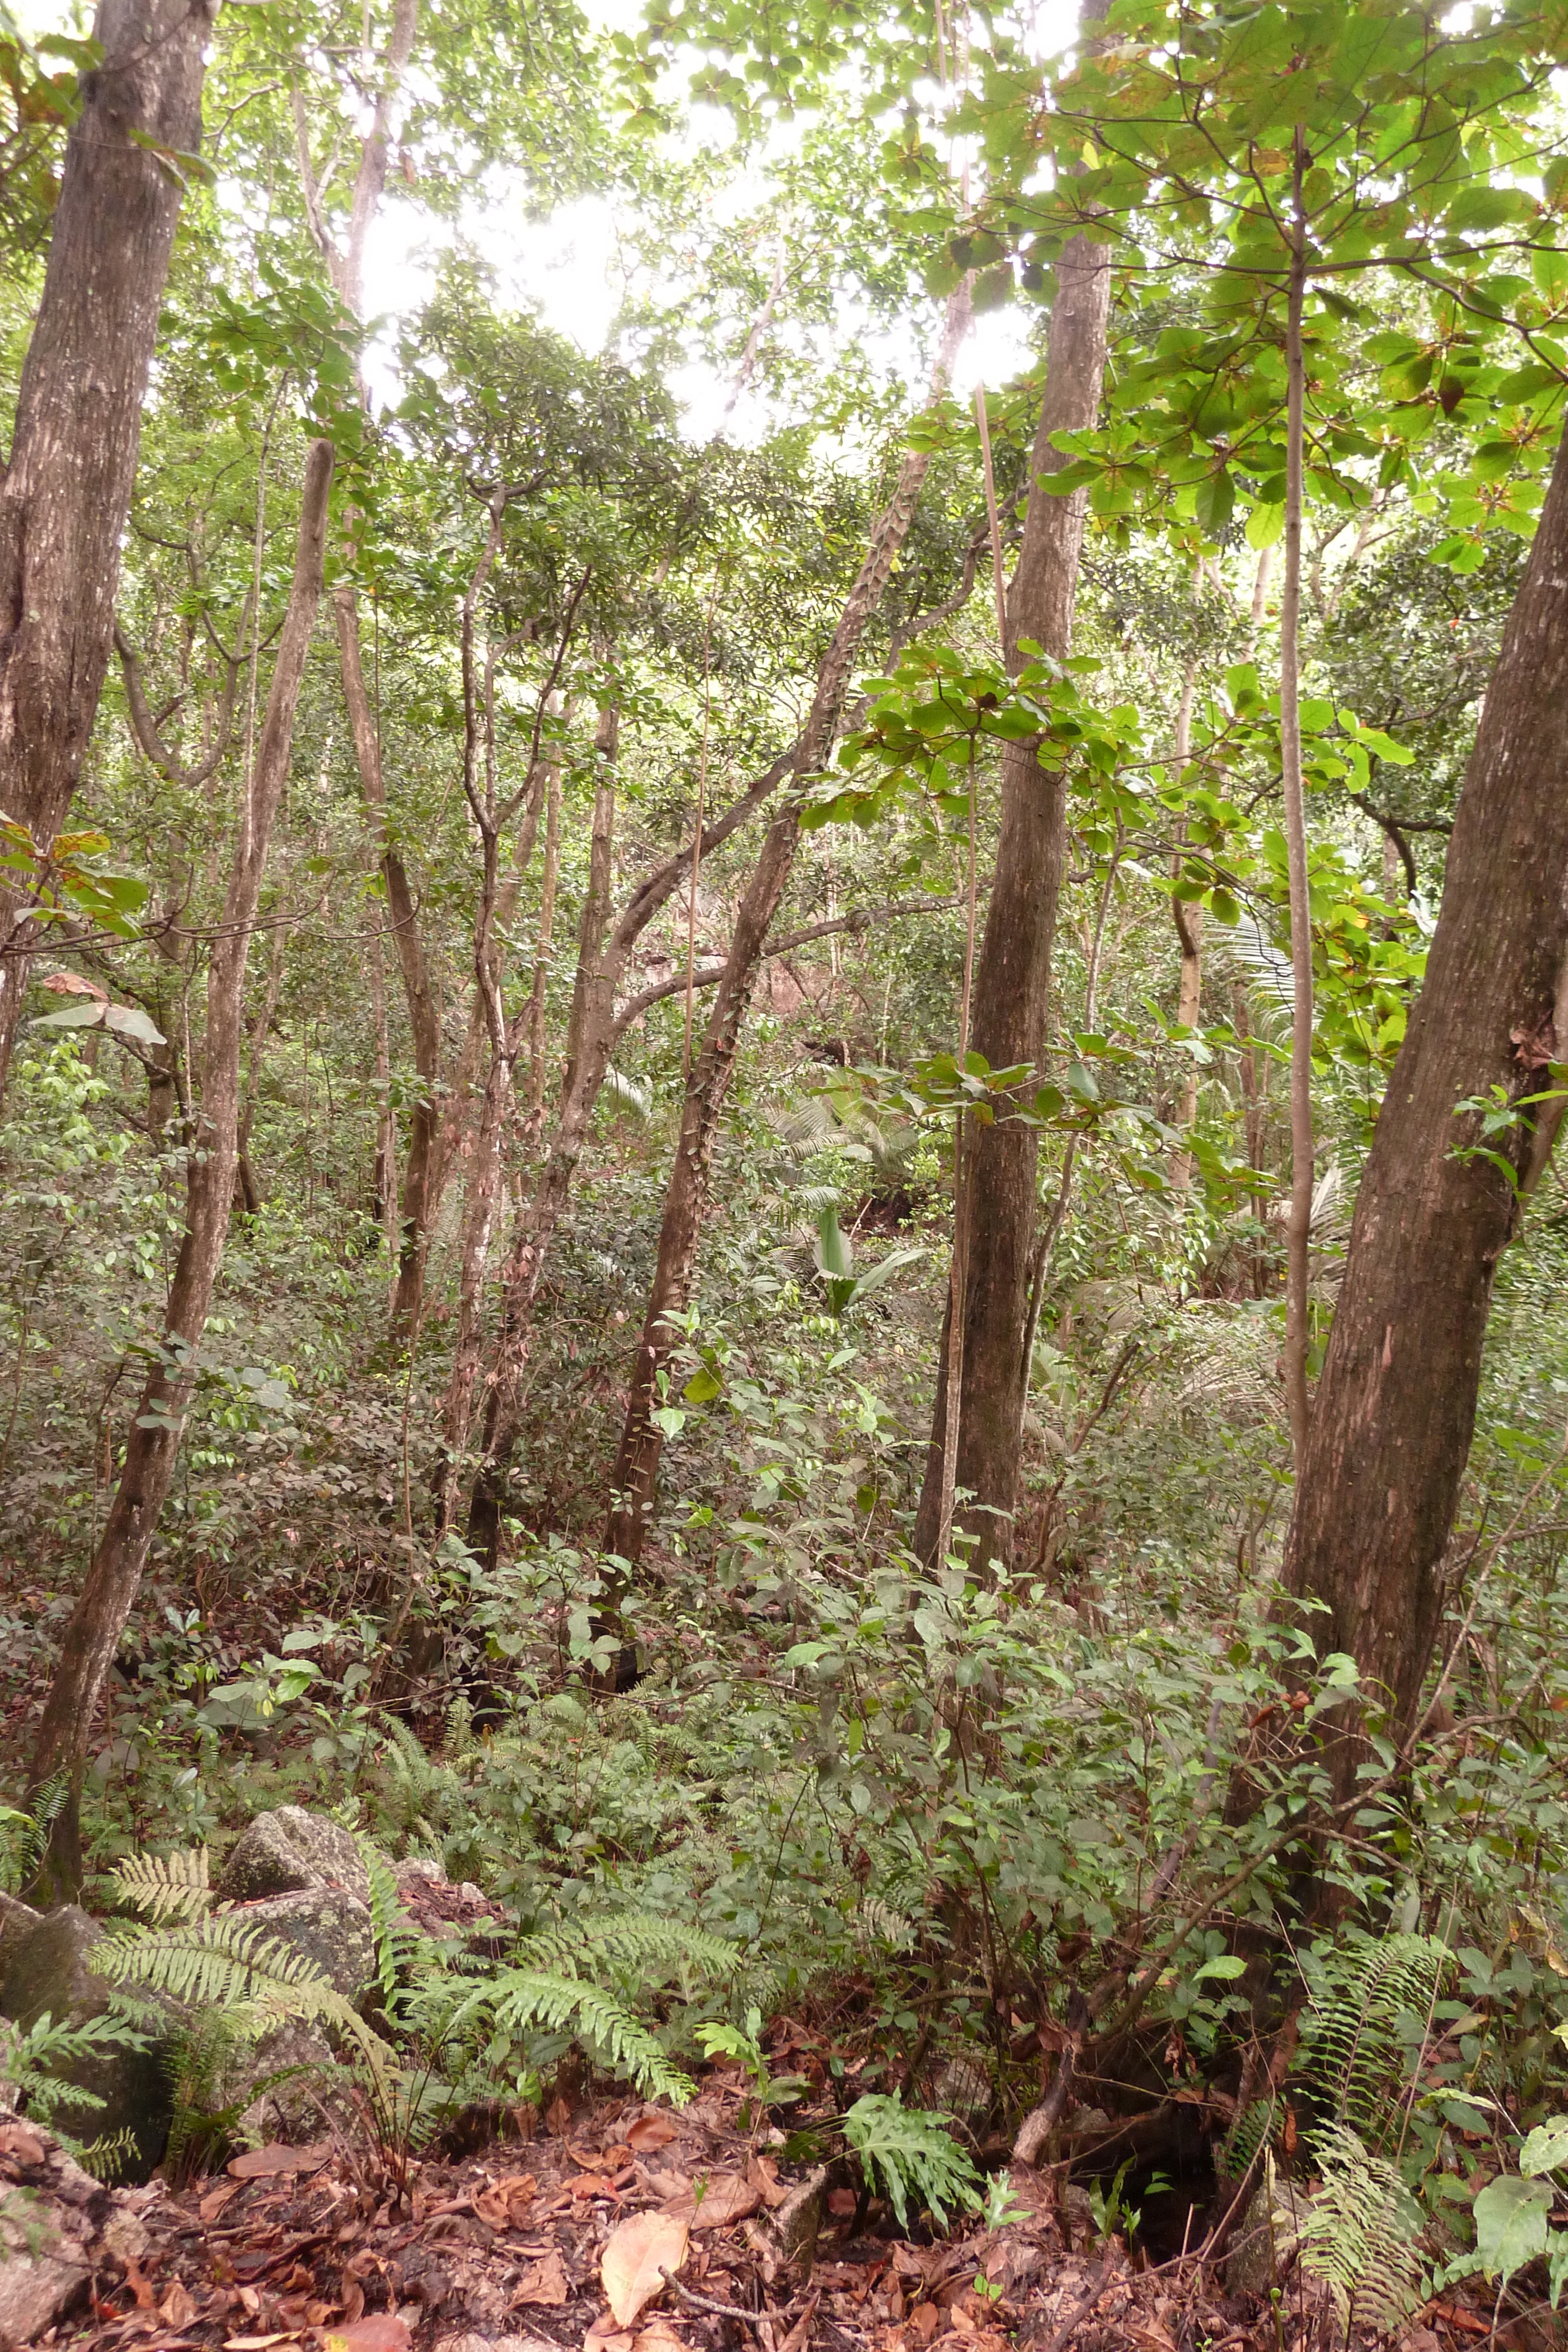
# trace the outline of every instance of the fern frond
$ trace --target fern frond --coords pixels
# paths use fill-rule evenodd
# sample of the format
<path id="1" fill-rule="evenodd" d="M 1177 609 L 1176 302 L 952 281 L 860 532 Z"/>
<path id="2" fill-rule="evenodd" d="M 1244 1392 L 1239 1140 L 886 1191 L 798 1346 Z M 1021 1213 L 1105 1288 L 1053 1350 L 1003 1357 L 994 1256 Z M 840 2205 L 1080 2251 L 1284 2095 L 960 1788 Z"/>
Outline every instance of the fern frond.
<path id="1" fill-rule="evenodd" d="M 138 1910 L 155 1921 L 174 1918 L 193 1920 L 204 1915 L 211 1906 L 210 1860 L 206 1845 L 161 1855 L 137 1854 L 125 1856 L 115 1870 L 114 1878 L 122 1894 Z"/>
<path id="2" fill-rule="evenodd" d="M 653 1965 L 677 1970 L 685 1980 L 725 1981 L 736 1976 L 744 1959 L 739 1947 L 724 1938 L 680 1922 L 633 1913 L 618 1913 L 577 1919 L 523 1939 L 515 1949 L 512 1964 L 519 1969 L 574 1978 L 588 1976 L 601 1964 L 645 1973 Z"/>
<path id="3" fill-rule="evenodd" d="M 608 2063 L 633 2083 L 645 2098 L 667 2097 L 676 2107 L 687 2104 L 695 2091 L 691 2080 L 670 2061 L 652 2032 L 632 2010 L 599 1986 L 576 1977 L 549 1975 L 514 1967 L 498 1972 L 484 1990 L 484 2000 L 499 2028 L 515 2032 L 530 2026 L 570 2031 L 593 2043 Z"/>
<path id="4" fill-rule="evenodd" d="M 1303 2270 L 1328 2284 L 1347 2334 L 1354 2318 L 1384 2329 L 1408 2314 L 1419 2297 L 1419 2210 L 1393 2163 L 1369 2152 L 1356 2133 L 1342 2125 L 1326 2126 L 1312 2140 L 1323 2183 L 1300 2226 L 1300 2257 Z"/>
<path id="5" fill-rule="evenodd" d="M 858 2099 L 842 2119 L 845 2138 L 861 2160 L 870 2180 L 883 2190 L 901 2228 L 907 2227 L 909 2200 L 916 2200 L 916 2210 L 928 2209 L 939 2224 L 946 2225 L 949 2210 L 981 2210 L 985 2201 L 980 2178 L 969 2156 L 946 2129 L 946 2118 L 933 2111 L 904 2107 L 897 2098 L 868 2094 Z"/>
<path id="6" fill-rule="evenodd" d="M 386 1860 L 368 1838 L 361 1837 L 357 1842 L 367 1873 L 376 1981 L 390 2013 L 395 2005 L 401 1981 L 411 1973 L 431 1941 L 407 1917 L 402 1908 L 396 1880 Z"/>
<path id="7" fill-rule="evenodd" d="M 1340 1948 L 1300 1956 L 1309 1998 L 1301 2017 L 1301 2070 L 1339 2123 L 1348 2126 L 1376 2149 L 1397 2137 L 1404 2114 L 1403 2095 L 1431 2007 L 1452 1956 L 1445 1944 L 1433 1937 L 1396 1934 L 1379 1938 L 1353 1933 Z"/>

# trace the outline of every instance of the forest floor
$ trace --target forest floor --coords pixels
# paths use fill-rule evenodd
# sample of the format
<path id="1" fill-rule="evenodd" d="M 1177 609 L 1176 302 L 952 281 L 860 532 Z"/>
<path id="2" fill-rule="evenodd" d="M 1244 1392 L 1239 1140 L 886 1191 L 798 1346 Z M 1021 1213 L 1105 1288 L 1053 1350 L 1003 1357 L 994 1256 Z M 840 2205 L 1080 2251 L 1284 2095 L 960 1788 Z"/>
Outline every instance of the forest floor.
<path id="1" fill-rule="evenodd" d="M 925 2352 L 942 2339 L 964 2352 L 1301 2352 L 1345 2340 L 1323 2291 L 1287 2265 L 1274 2295 L 1226 2293 L 1221 2267 L 1191 2252 L 1159 2264 L 1076 2225 L 1082 2192 L 1059 2204 L 1052 2175 L 1017 2168 L 1004 2227 L 958 2226 L 945 2237 L 896 2230 L 890 2214 L 845 2188 L 826 2190 L 813 2260 L 779 2261 L 766 2223 L 793 2184 L 737 2120 L 745 2088 L 716 2071 L 685 2111 L 621 2099 L 553 2107 L 539 2137 L 500 2141 L 464 2159 L 413 2161 L 401 2172 L 343 2140 L 251 2151 L 221 2176 L 131 2192 L 148 2242 L 90 2316 L 45 2339 L 131 2352 Z M 1466 2352 L 1491 2330 L 1490 2314 L 1449 2305 L 1418 2315 L 1397 2337 L 1406 2352 Z M 610 2309 L 607 2283 L 622 2297 L 653 2290 L 623 2326 Z M 1550 2341 L 1514 2325 L 1491 2340 L 1521 2346 Z M 679 2263 L 661 2292 L 652 2281 Z"/>

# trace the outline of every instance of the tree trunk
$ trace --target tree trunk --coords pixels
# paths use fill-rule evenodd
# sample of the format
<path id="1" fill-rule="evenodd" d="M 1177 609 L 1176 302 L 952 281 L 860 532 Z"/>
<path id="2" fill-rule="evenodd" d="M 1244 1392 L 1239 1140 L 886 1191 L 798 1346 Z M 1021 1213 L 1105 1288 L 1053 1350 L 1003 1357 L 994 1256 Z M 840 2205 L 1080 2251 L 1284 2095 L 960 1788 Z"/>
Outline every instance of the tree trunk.
<path id="1" fill-rule="evenodd" d="M 663 1435 L 652 1416 L 658 1408 L 661 1380 L 674 1336 L 669 1318 L 684 1309 L 690 1295 L 719 1114 L 732 1078 L 742 1027 L 767 937 L 791 873 L 800 831 L 800 800 L 795 793 L 770 827 L 738 911 L 727 961 L 717 987 L 704 1044 L 688 1076 L 680 1136 L 667 1191 L 654 1276 L 637 1354 L 613 1480 L 604 1549 L 632 1563 L 638 1558 L 656 1486 Z M 914 520 L 928 463 L 928 452 L 910 451 L 904 457 L 893 498 L 877 523 L 818 676 L 812 709 L 795 757 L 796 784 L 824 763 L 831 747 L 849 677 L 864 634 Z M 970 318 L 967 282 L 949 300 L 935 374 L 934 401 L 944 397 Z"/>
<path id="2" fill-rule="evenodd" d="M 41 302 L 23 369 L 9 464 L 0 480 L 0 813 L 28 827 L 41 856 L 50 849 L 68 810 L 94 722 L 112 641 L 120 539 L 129 515 L 139 449 L 141 419 L 183 184 L 154 150 L 192 152 L 199 146 L 204 58 L 215 11 L 214 0 L 100 0 L 93 33 L 106 55 L 82 82 L 83 109 L 69 136 Z M 27 978 L 26 893 L 0 889 L 0 1100 L 4 1094 Z"/>
<path id="3" fill-rule="evenodd" d="M 41 1890 L 68 1896 L 79 1886 L 81 1864 L 78 1806 L 82 1763 L 102 1689 L 139 1585 L 146 1557 L 172 1477 L 201 1343 L 228 1230 L 236 1158 L 245 973 L 273 823 L 288 771 L 295 714 L 322 586 L 333 446 L 319 440 L 308 451 L 293 580 L 263 728 L 243 805 L 224 913 L 211 949 L 198 1150 L 189 1159 L 185 1228 L 168 1298 L 161 1360 L 149 1377 L 131 1426 L 120 1483 L 82 1591 L 65 1633 L 33 1759 L 28 1785 L 36 1788 L 63 1768 L 70 1776 L 70 1797 L 56 1817 L 38 1879 Z"/>
<path id="4" fill-rule="evenodd" d="M 1521 1111 L 1518 1128 L 1479 1157 L 1479 1116 L 1456 1117 L 1456 1105 L 1503 1089 L 1516 1102 L 1557 1086 L 1551 1070 L 1568 1047 L 1568 440 L 1560 446 L 1535 541 L 1507 625 L 1456 814 L 1442 904 L 1421 992 L 1388 1086 L 1358 1196 L 1338 1305 L 1297 1484 L 1283 1572 L 1291 1593 L 1327 1601 L 1329 1615 L 1310 1621 L 1318 1649 L 1354 1654 L 1366 1686 L 1384 1695 L 1398 1738 L 1410 1728 L 1448 1598 L 1442 1570 L 1473 1429 L 1483 1342 L 1497 1260 L 1520 1222 L 1521 1202 L 1546 1163 L 1563 1102 Z M 1334 1776 L 1343 1793 L 1352 1786 L 1358 1743 L 1346 1737 L 1334 1748 Z"/>
<path id="5" fill-rule="evenodd" d="M 1026 1374 L 1024 1352 L 1037 1205 L 1038 1133 L 1030 1127 L 1001 1118 L 972 1133 L 966 1159 L 970 1215 L 956 1475 L 979 1508 L 962 1517 L 976 1537 L 981 1561 L 1001 1549 L 1016 1500 Z M 1068 463 L 1052 446 L 1055 433 L 1092 428 L 1097 419 L 1105 357 L 1110 281 L 1108 248 L 1077 238 L 1062 253 L 1048 338 L 1047 373 L 1030 465 L 1030 485 L 1020 550 L 1008 600 L 1009 664 L 1020 667 L 1019 641 L 1030 639 L 1058 661 L 1069 655 L 1086 495 L 1049 496 L 1041 480 Z M 1040 766 L 1034 742 L 1005 744 L 1001 762 L 1001 812 L 994 875 L 975 985 L 973 1045 L 993 1067 L 1039 1064 L 1044 1058 L 1052 941 L 1066 846 L 1065 780 Z M 947 1435 L 949 1349 L 944 1345 L 939 1361 L 933 1424 L 915 1533 L 915 1550 L 929 1560 L 938 1542 Z"/>
<path id="6" fill-rule="evenodd" d="M 1292 976 L 1292 1016 L 1290 1097 L 1292 1184 L 1288 1234 L 1284 1381 L 1297 1477 L 1301 1477 L 1308 1434 L 1309 1251 L 1314 1171 L 1312 1105 L 1312 951 L 1299 706 L 1301 571 L 1303 478 L 1304 408 L 1303 316 L 1306 282 L 1306 230 L 1302 192 L 1306 163 L 1303 134 L 1299 124 L 1294 133 L 1294 205 L 1288 298 L 1287 361 L 1288 402 L 1284 579 L 1281 614 L 1280 697 L 1284 827 L 1288 863 Z"/>
<path id="7" fill-rule="evenodd" d="M 1179 974 L 1176 1021 L 1184 1029 L 1196 1030 L 1201 1011 L 1203 915 L 1199 904 L 1173 896 L 1172 909 L 1179 952 Z M 1197 669 L 1196 657 L 1186 665 L 1177 718 L 1174 758 L 1179 781 L 1189 760 L 1191 719 Z M 1188 1129 L 1196 1118 L 1198 1084 L 1197 1061 L 1191 1061 L 1184 1076 L 1175 1122 L 1180 1130 Z M 1172 1152 L 1168 1179 L 1174 1191 L 1190 1187 L 1194 1158 L 1185 1145 L 1177 1145 Z M 1172 860 L 1173 882 L 1181 879 L 1182 853 L 1179 840 Z"/>
<path id="8" fill-rule="evenodd" d="M 546 1019 L 548 985 L 559 872 L 561 763 L 559 745 L 549 753 L 548 794 L 544 858 L 533 982 L 528 1014 L 529 1074 L 526 1139 L 529 1150 L 536 1149 L 542 1128 L 546 1074 Z"/>
<path id="9" fill-rule="evenodd" d="M 486 1412 L 483 1454 L 471 1493 L 466 1540 L 492 1564 L 497 1553 L 502 1491 L 520 1426 L 522 1385 L 533 1307 L 549 1244 L 561 1212 L 609 1063 L 612 1042 L 614 986 L 620 968 L 615 940 L 605 946 L 613 877 L 614 770 L 619 737 L 619 710 L 610 704 L 600 714 L 594 745 L 604 764 L 592 814 L 589 882 L 582 909 L 561 1106 L 552 1146 L 527 1213 L 518 1215 L 502 1278 L 503 1304 Z"/>
<path id="10" fill-rule="evenodd" d="M 389 824 L 376 716 L 364 683 L 357 603 L 352 586 L 344 584 L 334 592 L 341 675 L 364 800 L 379 847 L 389 917 L 410 1023 L 417 1089 L 412 1113 L 401 1200 L 398 1267 L 391 1316 L 393 1336 L 404 1339 L 413 1327 L 423 1294 L 430 1216 L 434 1147 L 439 1118 L 440 1026 L 410 879 Z"/>

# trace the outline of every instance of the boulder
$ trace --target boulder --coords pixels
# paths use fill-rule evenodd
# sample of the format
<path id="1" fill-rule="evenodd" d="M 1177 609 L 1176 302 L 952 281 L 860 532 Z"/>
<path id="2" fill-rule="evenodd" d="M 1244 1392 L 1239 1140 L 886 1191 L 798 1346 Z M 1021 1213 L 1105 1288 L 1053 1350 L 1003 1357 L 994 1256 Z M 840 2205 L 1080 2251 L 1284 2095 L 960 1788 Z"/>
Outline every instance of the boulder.
<path id="1" fill-rule="evenodd" d="M 247 1927 L 286 1944 L 315 1964 L 346 2000 L 354 2001 L 371 1978 L 374 1965 L 374 1945 L 369 1905 L 338 1887 L 319 1885 L 245 1904 L 234 1916 Z"/>
<path id="2" fill-rule="evenodd" d="M 353 2114 L 340 2087 L 340 2073 L 333 2051 L 316 2027 L 287 2020 L 254 2045 L 234 2052 L 211 2092 L 209 2104 L 216 2114 L 235 2111 L 234 2136 L 250 2147 L 268 2144 L 302 2145 L 319 2139 L 329 2127 L 344 2128 Z"/>
<path id="3" fill-rule="evenodd" d="M 68 1906 L 35 1917 L 31 1925 L 7 1918 L 0 1943 L 0 2012 L 26 2030 L 47 2012 L 56 2021 L 79 2024 L 109 2010 L 113 1988 L 91 1968 L 91 1955 L 104 1930 L 78 1906 Z M 140 2049 L 110 2046 L 56 2069 L 60 2079 L 100 2097 L 103 2106 L 70 2110 L 61 2118 L 76 2137 L 87 2141 L 130 2132 L 133 2152 L 120 2163 L 120 2179 L 145 2182 L 162 2157 L 173 2111 L 173 2071 L 158 2039 Z"/>
<path id="4" fill-rule="evenodd" d="M 364 1905 L 370 1896 L 367 1872 L 351 1833 L 336 1822 L 298 1806 L 285 1806 L 256 1815 L 230 1851 L 214 1890 L 218 1901 L 247 1904 L 296 1892 L 337 1887 Z"/>
<path id="5" fill-rule="evenodd" d="M 106 2287 L 120 2277 L 127 2262 L 137 2262 L 148 2252 L 148 2234 L 136 2210 L 137 2194 L 110 2189 L 81 2170 L 47 2130 L 28 2118 L 0 2117 L 0 2345 L 28 2346 L 86 2301 L 95 2275 Z"/>

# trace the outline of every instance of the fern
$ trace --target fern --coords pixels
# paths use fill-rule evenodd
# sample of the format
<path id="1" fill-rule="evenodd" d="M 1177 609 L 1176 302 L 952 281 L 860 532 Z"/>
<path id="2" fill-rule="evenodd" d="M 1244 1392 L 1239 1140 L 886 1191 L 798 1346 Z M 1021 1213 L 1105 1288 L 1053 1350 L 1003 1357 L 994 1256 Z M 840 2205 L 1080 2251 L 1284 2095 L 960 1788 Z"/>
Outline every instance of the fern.
<path id="1" fill-rule="evenodd" d="M 1304 2272 L 1327 2283 L 1347 2334 L 1355 2319 L 1386 2328 L 1409 2313 L 1420 2297 L 1417 2241 L 1421 2226 L 1420 2212 L 1394 2164 L 1369 2151 L 1356 2132 L 1342 2125 L 1330 2125 L 1314 2136 L 1312 2146 L 1322 2174 L 1322 2186 L 1300 2224 L 1300 2259 Z"/>
<path id="2" fill-rule="evenodd" d="M 204 1916 L 212 1906 L 208 1848 L 203 1846 L 162 1856 L 134 1855 L 124 1857 L 114 1874 L 122 1894 L 138 1910 L 157 1922 L 172 1918 L 191 1920 Z"/>
<path id="3" fill-rule="evenodd" d="M 654 1963 L 678 1970 L 686 1980 L 724 1981 L 735 1976 L 741 1957 L 737 1948 L 726 1939 L 680 1922 L 628 1913 L 591 1916 L 524 1938 L 514 1950 L 513 1965 L 538 1972 L 579 1978 L 606 1964 L 645 1976 Z"/>
<path id="4" fill-rule="evenodd" d="M 594 1983 L 576 1976 L 551 1976 L 526 1969 L 510 1969 L 497 1973 L 484 1988 L 484 1999 L 497 2028 L 514 2034 L 529 2026 L 569 2032 L 590 2043 L 593 2055 L 632 2084 L 645 2098 L 667 2097 L 676 2107 L 688 2104 L 695 2089 L 689 2077 L 671 2062 L 651 2029 L 627 2005 Z"/>
<path id="5" fill-rule="evenodd" d="M 1398 2138 L 1412 2065 L 1443 1975 L 1452 1958 L 1446 1945 L 1435 1937 L 1396 1933 L 1380 1939 L 1354 1933 L 1337 1949 L 1301 1955 L 1309 1999 L 1301 2017 L 1301 2075 L 1330 2116 L 1378 2150 Z"/>
<path id="6" fill-rule="evenodd" d="M 949 2210 L 977 2211 L 985 2209 L 985 2189 L 970 2158 L 946 2128 L 943 2116 L 935 2112 L 905 2107 L 894 2097 L 865 2094 L 846 2113 L 842 2126 L 846 2140 L 858 2156 L 868 2179 L 882 2187 L 901 2229 L 907 2227 L 909 2203 L 928 2210 L 939 2225 L 946 2225 Z"/>

